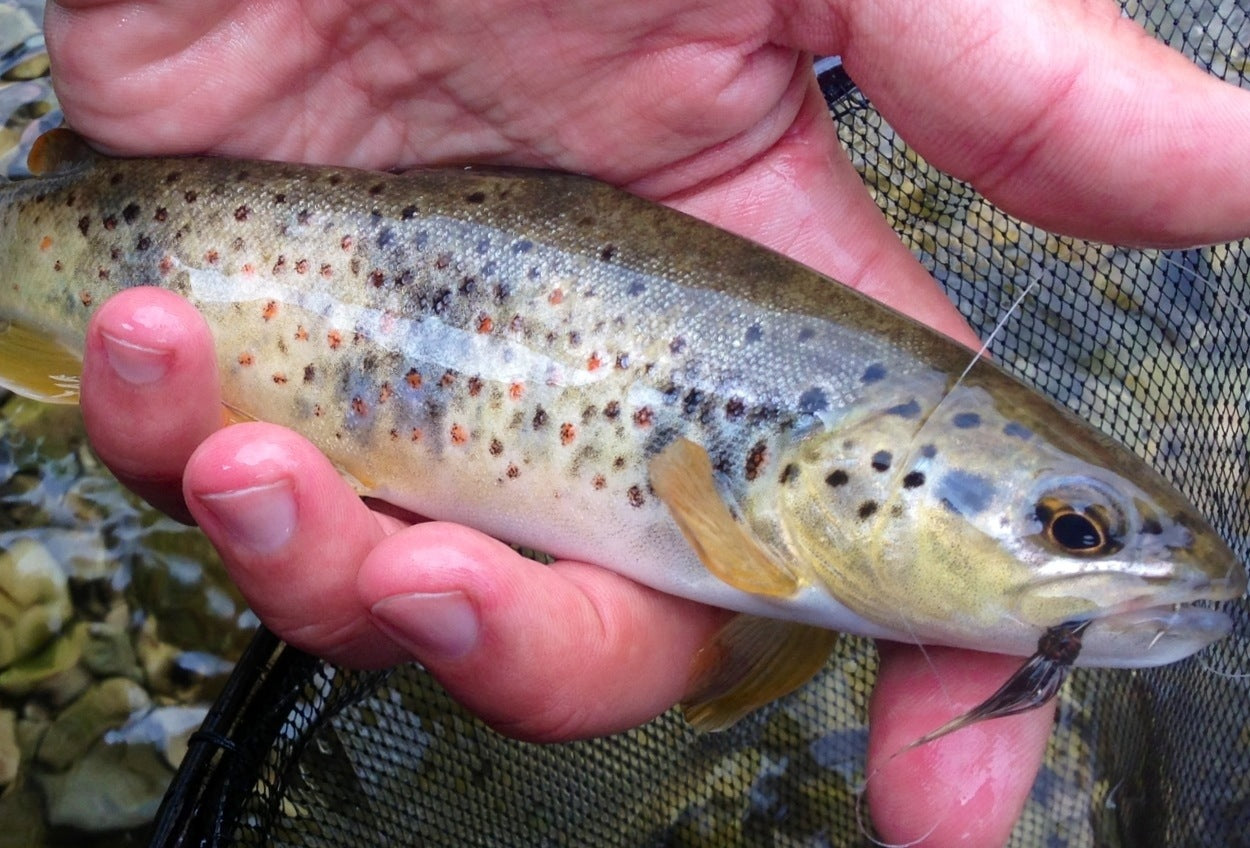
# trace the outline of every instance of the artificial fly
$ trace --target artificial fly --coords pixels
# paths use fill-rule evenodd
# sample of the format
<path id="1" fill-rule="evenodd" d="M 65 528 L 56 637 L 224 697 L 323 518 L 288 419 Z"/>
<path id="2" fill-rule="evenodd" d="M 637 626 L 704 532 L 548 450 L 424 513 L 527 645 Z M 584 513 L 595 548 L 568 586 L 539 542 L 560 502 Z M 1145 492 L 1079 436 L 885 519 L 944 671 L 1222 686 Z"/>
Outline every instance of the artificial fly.
<path id="1" fill-rule="evenodd" d="M 897 753 L 903 753 L 980 721 L 1014 715 L 1042 707 L 1055 697 L 1080 653 L 1082 635 L 1090 620 L 1067 622 L 1047 629 L 1040 638 L 1036 651 L 1002 686 L 979 705 L 914 741 Z"/>

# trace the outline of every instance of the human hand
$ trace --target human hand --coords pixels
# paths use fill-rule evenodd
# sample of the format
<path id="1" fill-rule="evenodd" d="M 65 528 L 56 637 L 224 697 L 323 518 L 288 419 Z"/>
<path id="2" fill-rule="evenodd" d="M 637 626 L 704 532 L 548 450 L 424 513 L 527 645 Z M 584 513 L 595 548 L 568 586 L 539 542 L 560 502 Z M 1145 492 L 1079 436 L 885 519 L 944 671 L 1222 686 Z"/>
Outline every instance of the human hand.
<path id="1" fill-rule="evenodd" d="M 1250 104 L 1244 94 L 1214 82 L 1122 20 L 1111 3 L 888 2 L 691 4 L 686 2 L 537 4 L 506 0 L 435 3 L 134 3 L 64 0 L 49 5 L 47 32 L 63 107 L 77 129 L 122 154 L 206 152 L 386 168 L 440 162 L 500 162 L 588 172 L 761 241 L 971 343 L 972 336 L 931 280 L 889 231 L 840 148 L 810 74 L 809 52 L 836 53 L 894 126 L 934 164 L 969 180 L 1003 206 L 1052 228 L 1105 239 L 1166 245 L 1245 235 L 1250 214 L 1245 172 Z M 94 444 L 119 476 L 154 502 L 201 522 L 261 618 L 291 643 L 349 665 L 382 665 L 416 655 L 465 703 L 504 731 L 528 738 L 559 739 L 607 732 L 643 721 L 680 698 L 692 654 L 724 617 L 718 611 L 662 595 L 583 564 L 540 567 L 472 531 L 440 523 L 412 524 L 363 506 L 320 455 L 291 433 L 262 424 L 222 429 L 208 334 L 192 311 L 168 294 L 134 291 L 103 306 L 89 334 L 82 401 Z M 930 667 L 913 648 L 888 647 L 872 709 L 870 805 L 881 836 L 903 842 L 929 832 L 929 844 L 1001 844 L 1032 783 L 1049 728 L 1048 710 L 983 723 L 888 762 L 888 754 L 980 701 L 1020 663 L 1015 659 L 935 649 Z M 398 619 L 386 621 L 382 599 L 416 594 L 427 600 L 388 604 Z M 158 353 L 145 369 L 143 349 Z"/>

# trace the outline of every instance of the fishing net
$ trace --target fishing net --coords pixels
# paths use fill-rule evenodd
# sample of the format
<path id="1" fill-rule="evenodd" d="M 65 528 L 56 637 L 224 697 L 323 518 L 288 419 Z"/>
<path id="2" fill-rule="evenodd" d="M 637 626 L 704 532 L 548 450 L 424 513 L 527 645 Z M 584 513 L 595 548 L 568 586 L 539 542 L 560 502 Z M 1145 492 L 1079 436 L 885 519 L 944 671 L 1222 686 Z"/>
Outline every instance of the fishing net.
<path id="1" fill-rule="evenodd" d="M 260 634 L 191 747 L 163 809 L 153 844 L 387 845 L 794 845 L 867 845 L 856 817 L 856 789 L 864 779 L 867 703 L 877 661 L 870 642 L 844 637 L 818 680 L 722 734 L 696 735 L 674 712 L 617 737 L 541 747 L 500 737 L 460 708 L 416 665 L 381 673 L 356 673 L 327 665 Z M 1009 316 L 990 348 L 997 361 L 1125 443 L 1175 481 L 1246 561 L 1250 552 L 1250 374 L 1245 281 L 1250 264 L 1246 243 L 1167 253 L 1123 249 L 1056 236 L 1007 217 L 964 184 L 932 169 L 901 142 L 833 60 L 817 65 L 841 136 L 886 215 L 984 337 L 1032 282 L 1039 284 Z M 1250 846 L 1250 612 L 1245 599 L 1228 604 L 1236 622 L 1234 635 L 1192 661 L 1148 671 L 1078 670 L 1065 688 L 1045 764 L 1010 844 L 1020 846 Z M 1126 13 L 1221 78 L 1246 85 L 1247 12 L 1231 0 L 1126 3 Z"/>

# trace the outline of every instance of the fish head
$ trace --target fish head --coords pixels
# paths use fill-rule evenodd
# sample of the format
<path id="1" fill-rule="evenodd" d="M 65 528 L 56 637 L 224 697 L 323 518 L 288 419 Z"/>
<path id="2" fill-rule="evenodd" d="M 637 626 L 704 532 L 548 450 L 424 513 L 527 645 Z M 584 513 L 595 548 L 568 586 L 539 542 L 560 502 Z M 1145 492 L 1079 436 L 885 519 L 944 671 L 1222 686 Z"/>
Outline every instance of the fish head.
<path id="1" fill-rule="evenodd" d="M 959 387 L 911 427 L 897 416 L 879 415 L 810 441 L 802 458 L 803 482 L 782 493 L 784 534 L 791 551 L 839 603 L 902 639 L 1024 655 L 1032 655 L 1043 632 L 1066 623 L 1085 622 L 1080 665 L 1141 666 L 1165 664 L 1193 653 L 1230 632 L 1231 622 L 1224 612 L 1198 604 L 1240 597 L 1246 590 L 1246 571 L 1219 535 L 1170 483 L 1132 453 L 1033 393 L 1010 385 L 1005 397 L 977 386 Z"/>

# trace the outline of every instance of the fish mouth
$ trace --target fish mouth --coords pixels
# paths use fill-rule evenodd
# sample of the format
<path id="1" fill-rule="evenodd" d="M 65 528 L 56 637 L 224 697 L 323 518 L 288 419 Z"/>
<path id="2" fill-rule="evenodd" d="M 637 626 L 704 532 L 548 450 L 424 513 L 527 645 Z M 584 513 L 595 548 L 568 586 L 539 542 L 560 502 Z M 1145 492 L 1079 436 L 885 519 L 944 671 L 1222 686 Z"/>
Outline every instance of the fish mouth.
<path id="1" fill-rule="evenodd" d="M 1232 618 L 1224 611 L 1187 602 L 1176 602 L 1141 607 L 1112 613 L 1092 618 L 1082 637 L 1082 649 L 1075 665 L 1087 666 L 1137 668 L 1164 665 L 1187 657 L 1230 634 L 1233 626 Z"/>

